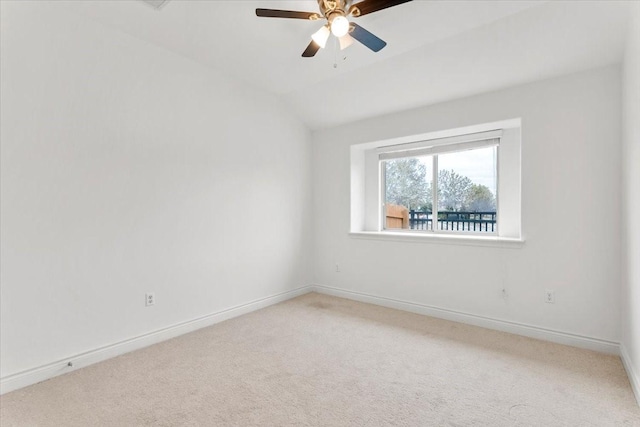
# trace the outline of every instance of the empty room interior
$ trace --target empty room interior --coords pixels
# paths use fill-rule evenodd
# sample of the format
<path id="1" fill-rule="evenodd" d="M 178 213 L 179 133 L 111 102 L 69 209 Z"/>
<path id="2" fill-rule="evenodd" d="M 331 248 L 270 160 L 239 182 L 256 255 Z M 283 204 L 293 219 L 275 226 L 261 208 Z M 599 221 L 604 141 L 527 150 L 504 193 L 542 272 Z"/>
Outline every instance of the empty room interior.
<path id="1" fill-rule="evenodd" d="M 222 0 L 0 0 L 0 425 L 13 426 L 640 426 L 640 1 Z"/>

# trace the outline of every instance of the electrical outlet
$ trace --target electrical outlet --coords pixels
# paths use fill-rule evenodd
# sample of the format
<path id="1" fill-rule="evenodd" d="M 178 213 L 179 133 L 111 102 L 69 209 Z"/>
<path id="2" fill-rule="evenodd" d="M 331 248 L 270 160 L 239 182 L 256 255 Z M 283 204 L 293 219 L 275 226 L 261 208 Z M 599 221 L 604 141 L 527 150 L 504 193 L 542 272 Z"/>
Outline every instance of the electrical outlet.
<path id="1" fill-rule="evenodd" d="M 335 264 L 335 271 L 339 273 L 341 271 L 340 268 L 339 264 Z"/>
<path id="2" fill-rule="evenodd" d="M 145 304 L 146 306 L 150 306 L 155 305 L 155 294 L 153 293 L 146 293 L 145 296 Z"/>
<path id="3" fill-rule="evenodd" d="M 545 293 L 545 302 L 547 303 L 551 303 L 551 304 L 555 303 L 555 291 L 550 290 L 546 290 Z"/>

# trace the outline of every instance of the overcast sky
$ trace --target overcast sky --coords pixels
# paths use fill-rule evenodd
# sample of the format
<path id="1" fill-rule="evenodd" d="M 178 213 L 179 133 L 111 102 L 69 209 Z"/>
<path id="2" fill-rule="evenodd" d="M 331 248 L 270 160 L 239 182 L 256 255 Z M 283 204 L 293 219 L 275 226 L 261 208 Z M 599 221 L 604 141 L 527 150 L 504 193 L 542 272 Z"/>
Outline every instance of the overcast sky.
<path id="1" fill-rule="evenodd" d="M 472 180 L 474 184 L 479 184 L 487 186 L 495 196 L 496 192 L 497 181 L 496 170 L 496 147 L 489 147 L 487 148 L 477 149 L 447 154 L 440 154 L 438 157 L 439 170 L 452 170 L 461 175 L 466 176 Z M 420 158 L 427 167 L 427 176 L 432 176 L 432 163 L 431 156 Z"/>

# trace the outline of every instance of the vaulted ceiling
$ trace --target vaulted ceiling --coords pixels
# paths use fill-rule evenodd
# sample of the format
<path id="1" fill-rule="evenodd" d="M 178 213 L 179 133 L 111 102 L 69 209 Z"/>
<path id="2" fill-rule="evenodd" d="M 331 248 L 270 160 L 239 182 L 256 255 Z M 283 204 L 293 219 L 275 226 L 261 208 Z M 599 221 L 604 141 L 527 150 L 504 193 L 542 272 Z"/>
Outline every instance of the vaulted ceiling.
<path id="1" fill-rule="evenodd" d="M 389 43 L 380 53 L 374 53 L 358 43 L 341 52 L 331 41 L 313 58 L 301 58 L 302 52 L 321 23 L 303 20 L 259 18 L 254 15 L 256 7 L 308 11 L 318 11 L 316 0 L 266 1 L 214 0 L 210 1 L 172 0 L 157 10 L 139 0 L 124 1 L 79 1 L 59 2 L 72 13 L 95 20 L 209 66 L 257 88 L 277 94 L 312 129 L 324 128 L 374 116 L 471 95 L 540 79 L 619 62 L 622 56 L 625 38 L 628 2 L 620 1 L 440 1 L 418 0 L 358 18 L 357 23 Z"/>

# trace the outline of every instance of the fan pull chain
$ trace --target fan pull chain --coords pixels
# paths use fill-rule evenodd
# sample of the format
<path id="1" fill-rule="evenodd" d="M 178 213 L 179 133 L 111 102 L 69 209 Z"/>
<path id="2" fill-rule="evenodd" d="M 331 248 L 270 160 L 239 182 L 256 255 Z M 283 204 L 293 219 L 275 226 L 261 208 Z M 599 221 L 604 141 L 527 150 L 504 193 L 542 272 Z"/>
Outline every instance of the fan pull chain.
<path id="1" fill-rule="evenodd" d="M 334 62 L 333 66 L 335 70 L 336 69 L 338 68 L 338 53 L 341 52 L 338 39 L 334 37 Z M 343 56 L 341 61 L 345 61 L 347 57 Z"/>

